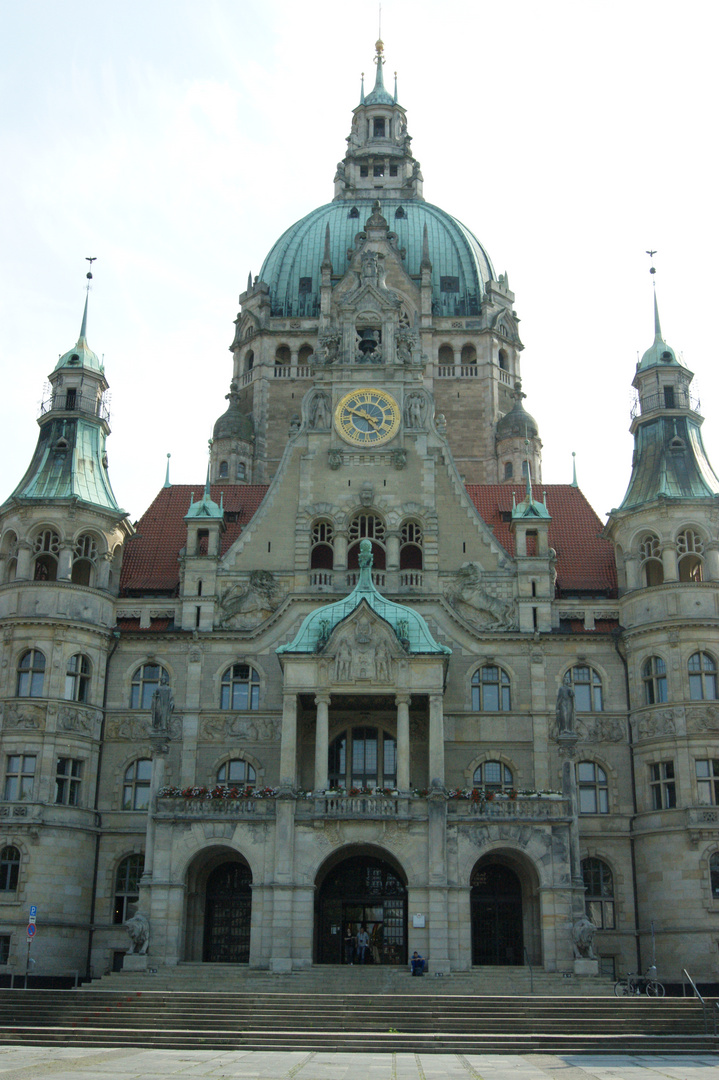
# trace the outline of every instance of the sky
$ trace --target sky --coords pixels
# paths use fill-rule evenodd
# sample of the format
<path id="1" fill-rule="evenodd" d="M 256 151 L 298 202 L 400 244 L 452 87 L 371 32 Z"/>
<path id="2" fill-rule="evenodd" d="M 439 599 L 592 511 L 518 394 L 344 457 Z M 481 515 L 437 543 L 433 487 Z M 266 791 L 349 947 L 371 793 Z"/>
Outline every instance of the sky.
<path id="1" fill-rule="evenodd" d="M 34 449 L 43 387 L 58 358 L 78 339 L 88 256 L 95 256 L 87 340 L 104 361 L 111 394 L 110 475 L 118 501 L 136 521 L 164 482 L 168 452 L 173 483 L 201 484 L 214 420 L 225 410 L 238 297 L 279 235 L 293 222 L 332 198 L 335 164 L 342 158 L 363 70 L 372 84 L 378 9 L 374 0 L 305 0 L 123 0 L 0 0 L 0 357 L 7 382 L 0 398 L 1 498 L 20 481 Z M 719 283 L 716 178 L 717 37 L 719 8 L 715 1 L 607 0 L 484 3 L 384 0 L 381 11 L 388 84 L 398 71 L 399 92 L 425 181 L 423 195 L 470 227 L 488 252 L 498 274 L 507 271 L 520 319 L 525 406 L 540 424 L 544 483 L 570 482 L 574 450 L 579 483 L 601 517 L 620 503 L 630 476 L 632 441 L 628 431 L 635 361 L 654 339 L 649 249 L 653 249 L 663 335 L 694 372 L 709 456 L 719 470 L 719 379 L 712 313 Z"/>

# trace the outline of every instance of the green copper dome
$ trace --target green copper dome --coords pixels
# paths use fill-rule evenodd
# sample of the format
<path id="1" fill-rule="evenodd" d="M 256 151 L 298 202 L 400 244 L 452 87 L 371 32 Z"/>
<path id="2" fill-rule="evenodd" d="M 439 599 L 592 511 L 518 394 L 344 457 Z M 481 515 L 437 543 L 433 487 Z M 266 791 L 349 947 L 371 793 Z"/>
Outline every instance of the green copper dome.
<path id="1" fill-rule="evenodd" d="M 469 229 L 443 210 L 422 200 L 394 197 L 381 200 L 381 212 L 398 239 L 398 246 L 406 252 L 404 265 L 409 275 L 419 281 L 423 249 L 423 232 L 426 224 L 432 269 L 433 307 L 435 314 L 450 316 L 478 316 L 487 281 L 495 277 L 489 256 Z M 260 279 L 270 287 L 272 314 L 282 316 L 315 316 L 319 313 L 321 266 L 324 254 L 326 229 L 329 224 L 330 253 L 334 280 L 348 269 L 347 251 L 354 246 L 356 234 L 362 230 L 372 211 L 375 193 L 353 201 L 338 200 L 318 208 L 289 228 L 274 245 L 261 268 Z"/>

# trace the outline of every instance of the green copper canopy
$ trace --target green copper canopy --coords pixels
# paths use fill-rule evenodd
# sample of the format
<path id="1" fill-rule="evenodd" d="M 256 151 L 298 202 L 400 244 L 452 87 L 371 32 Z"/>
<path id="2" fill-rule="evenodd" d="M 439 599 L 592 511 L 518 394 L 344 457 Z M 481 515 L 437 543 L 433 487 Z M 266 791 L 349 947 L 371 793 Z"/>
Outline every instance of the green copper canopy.
<path id="1" fill-rule="evenodd" d="M 451 654 L 451 649 L 435 641 L 423 617 L 409 607 L 388 600 L 379 593 L 372 582 L 371 571 L 372 559 L 371 542 L 364 538 L 360 544 L 360 572 L 358 584 L 348 596 L 339 601 L 312 611 L 304 620 L 294 640 L 276 650 L 278 654 L 299 653 L 315 653 L 321 651 L 336 626 L 346 618 L 364 601 L 387 622 L 409 654 Z"/>

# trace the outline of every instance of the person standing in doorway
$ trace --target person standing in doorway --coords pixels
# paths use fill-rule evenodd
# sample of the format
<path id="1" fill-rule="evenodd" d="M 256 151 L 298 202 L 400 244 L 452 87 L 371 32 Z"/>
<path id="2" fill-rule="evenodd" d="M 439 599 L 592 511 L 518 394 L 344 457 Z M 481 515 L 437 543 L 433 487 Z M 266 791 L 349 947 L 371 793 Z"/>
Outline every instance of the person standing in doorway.
<path id="1" fill-rule="evenodd" d="M 344 946 L 344 952 L 345 964 L 352 965 L 353 963 L 355 947 L 355 940 L 351 924 L 347 924 L 343 940 Z"/>
<path id="2" fill-rule="evenodd" d="M 357 953 L 358 963 L 362 964 L 366 963 L 366 957 L 369 946 L 370 940 L 367 930 L 366 924 L 362 924 L 361 928 L 357 936 L 356 942 L 357 946 Z"/>

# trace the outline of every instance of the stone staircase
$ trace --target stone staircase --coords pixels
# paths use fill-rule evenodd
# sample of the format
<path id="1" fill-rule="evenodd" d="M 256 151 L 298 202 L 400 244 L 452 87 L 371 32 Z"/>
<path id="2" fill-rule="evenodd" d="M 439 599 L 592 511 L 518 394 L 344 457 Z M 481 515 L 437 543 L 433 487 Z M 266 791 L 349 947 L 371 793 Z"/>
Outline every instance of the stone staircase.
<path id="1" fill-rule="evenodd" d="M 364 994 L 457 995 L 521 995 L 564 996 L 568 994 L 586 996 L 612 996 L 614 981 L 608 978 L 579 977 L 520 966 L 486 966 L 438 977 L 431 970 L 421 978 L 412 978 L 406 967 L 362 965 L 342 966 L 322 965 L 286 974 L 276 974 L 239 965 L 199 963 L 182 963 L 171 967 L 160 966 L 152 973 L 119 972 L 103 976 L 85 987 L 123 991 L 178 991 L 322 994 L 360 993 Z"/>
<path id="2" fill-rule="evenodd" d="M 693 999 L 623 999 L 579 996 L 561 997 L 404 993 L 223 993 L 150 990 L 116 991 L 91 988 L 83 991 L 0 991 L 0 1044 L 231 1050 L 305 1050 L 341 1052 L 500 1053 L 718 1053 L 718 1036 L 706 1033 L 702 1005 Z M 414 979 L 411 986 L 427 981 Z"/>

